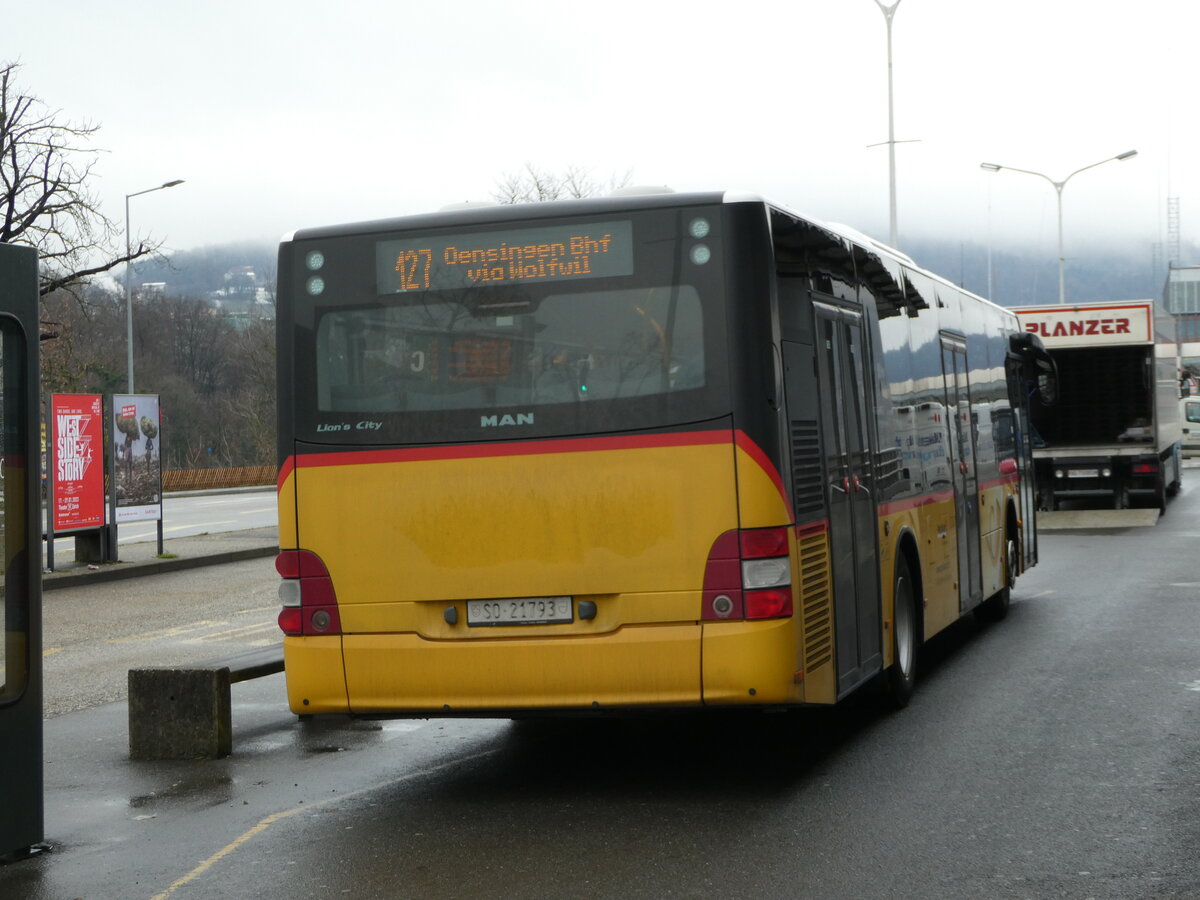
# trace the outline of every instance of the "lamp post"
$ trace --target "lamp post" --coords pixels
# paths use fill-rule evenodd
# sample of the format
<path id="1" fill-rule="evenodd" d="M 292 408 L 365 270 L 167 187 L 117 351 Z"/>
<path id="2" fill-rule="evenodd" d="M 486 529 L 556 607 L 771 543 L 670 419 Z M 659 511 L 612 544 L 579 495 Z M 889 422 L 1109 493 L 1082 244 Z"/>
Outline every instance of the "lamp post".
<path id="1" fill-rule="evenodd" d="M 1063 190 L 1070 179 L 1079 173 L 1111 161 L 1121 161 L 1137 156 L 1137 150 L 1129 150 L 1113 157 L 1107 158 L 1083 167 L 1072 172 L 1059 182 L 1042 173 L 1014 167 L 985 162 L 981 163 L 981 168 L 990 171 L 997 172 L 1003 169 L 1037 176 L 1046 180 L 1054 187 L 1057 197 L 1059 279 L 1059 304 L 1066 304 L 1065 281 L 1065 259 L 1063 237 L 1063 204 L 1062 200 Z"/>
<path id="2" fill-rule="evenodd" d="M 888 109 L 889 190 L 889 245 L 898 248 L 895 152 L 893 87 L 892 21 L 896 10 L 901 0 L 896 0 L 889 7 L 880 0 L 875 0 L 885 18 L 887 38 Z"/>
<path id="3" fill-rule="evenodd" d="M 127 321 L 127 376 L 128 394 L 134 394 L 133 338 L 133 320 L 131 278 L 132 256 L 130 232 L 130 225 L 129 202 L 130 198 L 183 184 L 182 179 L 167 182 L 155 187 L 125 195 L 125 234 L 126 242 L 125 292 Z"/>

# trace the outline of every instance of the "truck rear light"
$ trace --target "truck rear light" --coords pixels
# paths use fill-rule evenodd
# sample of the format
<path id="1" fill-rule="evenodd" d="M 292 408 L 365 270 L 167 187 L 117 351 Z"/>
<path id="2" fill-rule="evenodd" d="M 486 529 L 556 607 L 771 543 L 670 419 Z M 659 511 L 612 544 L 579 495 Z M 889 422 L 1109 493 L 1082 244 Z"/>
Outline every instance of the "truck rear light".
<path id="1" fill-rule="evenodd" d="M 340 618 L 334 585 L 325 565 L 317 554 L 304 550 L 289 550 L 280 552 L 276 559 L 276 569 L 284 580 L 280 585 L 279 596 L 283 608 L 278 618 L 279 627 L 287 635 L 341 634 Z"/>
<path id="2" fill-rule="evenodd" d="M 1157 474 L 1158 470 L 1158 463 L 1150 462 L 1145 463 L 1135 463 L 1132 468 L 1133 475 L 1150 475 Z"/>
<path id="3" fill-rule="evenodd" d="M 791 563 L 787 528 L 733 530 L 720 536 L 711 547 L 705 571 L 701 619 L 706 620 L 733 620 L 771 618 L 789 616 L 793 613 L 791 590 Z"/>

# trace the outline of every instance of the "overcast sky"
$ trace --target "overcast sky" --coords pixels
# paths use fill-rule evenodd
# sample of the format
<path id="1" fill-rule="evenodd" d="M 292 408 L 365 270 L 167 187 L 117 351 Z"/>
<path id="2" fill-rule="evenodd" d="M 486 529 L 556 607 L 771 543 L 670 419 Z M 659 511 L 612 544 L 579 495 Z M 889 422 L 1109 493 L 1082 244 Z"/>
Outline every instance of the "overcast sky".
<path id="1" fill-rule="evenodd" d="M 96 190 L 106 215 L 123 224 L 125 195 L 180 177 L 186 184 L 131 200 L 132 228 L 180 249 L 244 239 L 271 241 L 298 227 L 425 212 L 455 201 L 490 198 L 499 180 L 530 163 L 547 170 L 584 169 L 599 183 L 631 171 L 631 182 L 694 189 L 748 189 L 813 216 L 888 238 L 887 147 L 887 103 L 886 28 L 876 0 L 564 3 L 560 0 L 413 2 L 208 1 L 201 3 L 59 0 L 46 4 L 4 0 L 0 60 L 21 63 L 20 85 L 69 118 L 99 124 Z M 1067 256 L 1099 243 L 1145 254 L 1166 237 L 1167 199 L 1179 197 L 1184 245 L 1200 236 L 1195 63 L 1200 4 L 1184 0 L 900 0 L 893 28 L 896 139 L 897 161 L 899 239 L 930 238 L 1056 251 L 1056 196 L 1051 184 L 1030 175 L 980 170 L 982 160 L 1038 171 L 1060 181 L 1074 170 L 1133 148 L 1140 155 L 1072 177 L 1063 194 Z"/>

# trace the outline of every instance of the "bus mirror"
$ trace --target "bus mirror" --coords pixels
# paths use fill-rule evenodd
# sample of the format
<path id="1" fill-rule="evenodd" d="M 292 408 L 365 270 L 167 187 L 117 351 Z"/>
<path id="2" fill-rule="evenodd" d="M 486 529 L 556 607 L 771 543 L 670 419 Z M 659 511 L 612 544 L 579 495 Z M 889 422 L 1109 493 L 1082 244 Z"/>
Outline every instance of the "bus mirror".
<path id="1" fill-rule="evenodd" d="M 1057 368 L 1054 359 L 1045 348 L 1040 338 L 1031 332 L 1024 331 L 1010 335 L 1009 342 L 1010 351 L 1020 361 L 1027 374 L 1036 374 L 1038 396 L 1043 405 L 1051 406 L 1057 403 L 1059 391 L 1058 387 Z"/>

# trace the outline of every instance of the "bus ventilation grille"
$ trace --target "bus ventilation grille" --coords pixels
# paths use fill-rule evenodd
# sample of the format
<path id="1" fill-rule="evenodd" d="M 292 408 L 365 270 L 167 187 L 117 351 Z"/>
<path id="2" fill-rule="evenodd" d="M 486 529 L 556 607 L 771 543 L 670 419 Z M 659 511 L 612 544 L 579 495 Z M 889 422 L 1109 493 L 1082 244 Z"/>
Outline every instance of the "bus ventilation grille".
<path id="1" fill-rule="evenodd" d="M 832 600 L 829 575 L 830 569 L 828 554 L 828 531 L 822 531 L 800 539 L 798 544 L 801 586 L 800 591 L 803 614 L 805 671 L 809 673 L 831 661 L 833 651 Z"/>
<path id="2" fill-rule="evenodd" d="M 797 521 L 803 520 L 807 514 L 822 512 L 824 505 L 820 449 L 816 420 L 793 420 L 790 425 L 792 449 L 792 470 L 794 489 L 794 510 Z"/>

